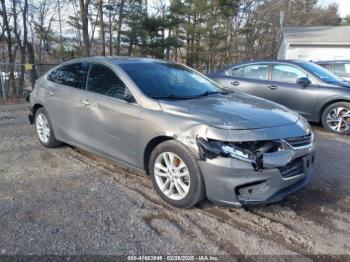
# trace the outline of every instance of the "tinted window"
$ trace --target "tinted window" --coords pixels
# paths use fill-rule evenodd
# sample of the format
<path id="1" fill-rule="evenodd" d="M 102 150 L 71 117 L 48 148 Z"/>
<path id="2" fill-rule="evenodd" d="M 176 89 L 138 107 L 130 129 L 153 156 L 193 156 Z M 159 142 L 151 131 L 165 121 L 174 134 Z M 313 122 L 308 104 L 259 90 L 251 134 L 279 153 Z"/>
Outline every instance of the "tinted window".
<path id="1" fill-rule="evenodd" d="M 298 78 L 304 77 L 308 77 L 306 73 L 299 69 L 293 66 L 282 64 L 274 64 L 272 68 L 272 81 L 286 82 L 289 83 L 296 83 Z"/>
<path id="2" fill-rule="evenodd" d="M 111 69 L 103 65 L 99 64 L 92 64 L 88 78 L 87 90 L 104 95 L 120 99 L 124 99 L 129 94 L 124 83 L 120 79 Z"/>
<path id="3" fill-rule="evenodd" d="M 54 82 L 57 83 L 80 89 L 85 89 L 85 87 L 86 79 L 89 67 L 89 63 L 77 63 L 73 64 L 65 65 L 53 71 L 48 77 L 49 80 Z"/>
<path id="4" fill-rule="evenodd" d="M 57 81 L 58 83 L 57 78 L 57 77 L 59 69 L 57 69 L 53 71 L 48 75 L 48 80 L 49 80 L 56 83 Z"/>
<path id="5" fill-rule="evenodd" d="M 121 64 L 120 66 L 147 96 L 155 98 L 181 99 L 194 97 L 209 93 L 222 92 L 221 88 L 211 81 L 210 81 L 196 72 L 181 65 L 170 63 L 155 62 L 153 63 L 131 63 Z"/>
<path id="6" fill-rule="evenodd" d="M 350 73 L 350 63 L 348 64 L 347 64 L 338 63 L 334 65 L 334 72 L 337 73 Z"/>

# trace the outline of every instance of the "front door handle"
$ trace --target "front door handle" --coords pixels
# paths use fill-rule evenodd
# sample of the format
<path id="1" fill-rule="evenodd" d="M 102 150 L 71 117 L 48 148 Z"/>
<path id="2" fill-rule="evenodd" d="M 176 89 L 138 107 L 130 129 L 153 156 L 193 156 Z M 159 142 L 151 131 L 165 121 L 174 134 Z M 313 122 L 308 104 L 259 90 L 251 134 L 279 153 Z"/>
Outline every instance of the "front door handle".
<path id="1" fill-rule="evenodd" d="M 278 86 L 272 85 L 268 86 L 268 88 L 272 90 L 278 89 Z"/>
<path id="2" fill-rule="evenodd" d="M 90 102 L 89 101 L 85 99 L 86 100 L 82 100 L 81 103 L 83 106 L 89 106 L 90 104 Z"/>
<path id="3" fill-rule="evenodd" d="M 240 83 L 237 81 L 233 81 L 232 80 L 231 85 L 236 86 L 238 86 Z"/>
<path id="4" fill-rule="evenodd" d="M 51 90 L 49 93 L 50 96 L 54 96 L 55 94 L 55 92 Z"/>

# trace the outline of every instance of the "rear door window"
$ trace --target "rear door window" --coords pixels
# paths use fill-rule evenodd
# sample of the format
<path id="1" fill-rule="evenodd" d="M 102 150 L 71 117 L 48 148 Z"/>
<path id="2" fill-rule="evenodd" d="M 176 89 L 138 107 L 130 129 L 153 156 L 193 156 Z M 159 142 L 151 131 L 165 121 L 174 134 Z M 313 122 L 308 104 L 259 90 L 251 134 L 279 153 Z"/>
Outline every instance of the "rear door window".
<path id="1" fill-rule="evenodd" d="M 99 64 L 92 64 L 88 78 L 87 90 L 93 92 L 111 97 L 120 99 L 125 100 L 126 96 L 130 96 L 130 94 L 124 83 L 122 81 L 111 69 L 106 66 Z"/>
<path id="2" fill-rule="evenodd" d="M 268 80 L 268 64 L 252 64 L 254 65 L 249 65 L 236 68 L 233 69 L 232 74 L 234 77 L 238 77 L 250 79 L 259 80 Z"/>
<path id="3" fill-rule="evenodd" d="M 58 82 L 57 77 L 59 70 L 60 69 L 56 69 L 54 70 L 48 75 L 47 79 L 51 81 L 56 83 Z"/>
<path id="4" fill-rule="evenodd" d="M 261 80 L 268 80 L 268 65 L 266 64 L 256 64 L 254 65 L 245 66 L 244 68 L 243 77 L 246 78 Z"/>
<path id="5" fill-rule="evenodd" d="M 242 67 L 239 67 L 232 69 L 232 76 L 235 77 L 242 77 L 244 69 L 243 65 Z"/>
<path id="6" fill-rule="evenodd" d="M 48 79 L 49 80 L 54 82 L 60 84 L 79 89 L 85 89 L 86 81 L 87 76 L 89 68 L 89 63 L 75 63 L 73 64 L 65 65 L 55 70 L 49 74 Z"/>

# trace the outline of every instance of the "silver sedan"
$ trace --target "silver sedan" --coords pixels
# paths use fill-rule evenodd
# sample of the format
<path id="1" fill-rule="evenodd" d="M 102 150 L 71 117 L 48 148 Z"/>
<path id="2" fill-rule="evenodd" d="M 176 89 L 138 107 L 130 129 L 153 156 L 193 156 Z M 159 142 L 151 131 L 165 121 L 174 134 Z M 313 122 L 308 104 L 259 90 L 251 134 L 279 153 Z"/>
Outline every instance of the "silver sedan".
<path id="1" fill-rule="evenodd" d="M 29 118 L 31 124 L 35 124 L 39 140 L 45 147 L 56 147 L 64 143 L 79 147 L 142 171 L 150 177 L 156 190 L 163 199 L 177 207 L 191 207 L 206 197 L 210 200 L 222 203 L 239 206 L 275 202 L 306 185 L 313 172 L 314 160 L 314 138 L 309 125 L 300 115 L 270 101 L 244 94 L 237 94 L 223 90 L 219 85 L 201 74 L 183 65 L 151 59 L 133 58 L 93 57 L 69 61 L 52 69 L 38 80 L 30 97 L 31 107 Z"/>

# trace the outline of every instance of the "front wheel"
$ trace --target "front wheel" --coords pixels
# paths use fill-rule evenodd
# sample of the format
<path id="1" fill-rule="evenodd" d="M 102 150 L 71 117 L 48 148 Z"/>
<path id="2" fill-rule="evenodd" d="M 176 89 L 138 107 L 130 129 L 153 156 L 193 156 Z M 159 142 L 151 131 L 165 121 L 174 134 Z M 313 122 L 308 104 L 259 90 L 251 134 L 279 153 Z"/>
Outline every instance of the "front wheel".
<path id="1" fill-rule="evenodd" d="M 322 123 L 324 128 L 329 131 L 337 133 L 343 135 L 349 135 L 350 133 L 350 103 L 342 102 L 338 102 L 340 103 L 335 103 L 327 107 L 323 113 L 322 118 Z"/>
<path id="2" fill-rule="evenodd" d="M 190 151 L 181 143 L 173 140 L 162 143 L 155 148 L 152 153 L 150 159 L 150 164 L 149 168 L 152 182 L 159 195 L 167 202 L 174 206 L 182 208 L 188 208 L 193 206 L 202 200 L 205 196 L 204 189 L 204 184 L 200 169 L 191 151 Z"/>

